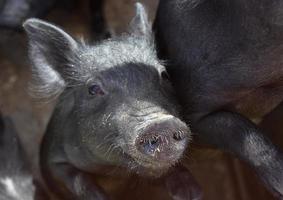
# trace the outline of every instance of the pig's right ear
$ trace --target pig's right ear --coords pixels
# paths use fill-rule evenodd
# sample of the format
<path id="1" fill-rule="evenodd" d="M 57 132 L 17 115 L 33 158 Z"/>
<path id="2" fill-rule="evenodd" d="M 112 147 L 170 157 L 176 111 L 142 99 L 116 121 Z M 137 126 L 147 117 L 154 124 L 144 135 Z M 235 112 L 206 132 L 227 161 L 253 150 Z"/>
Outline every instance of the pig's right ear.
<path id="1" fill-rule="evenodd" d="M 24 22 L 23 26 L 28 36 L 29 42 L 29 56 L 33 66 L 33 77 L 37 83 L 33 85 L 39 93 L 43 94 L 47 97 L 57 95 L 61 93 L 64 89 L 68 83 L 68 76 L 72 70 L 72 65 L 71 61 L 75 59 L 78 48 L 78 43 L 69 35 L 61 29 L 51 24 L 38 19 L 29 19 Z"/>
<path id="2" fill-rule="evenodd" d="M 152 29 L 151 24 L 149 21 L 148 16 L 146 10 L 142 4 L 141 3 L 137 3 L 135 4 L 136 12 L 135 16 L 131 21 L 129 29 L 130 29 L 130 33 L 139 37 L 142 37 L 146 39 L 151 39 L 152 35 Z"/>

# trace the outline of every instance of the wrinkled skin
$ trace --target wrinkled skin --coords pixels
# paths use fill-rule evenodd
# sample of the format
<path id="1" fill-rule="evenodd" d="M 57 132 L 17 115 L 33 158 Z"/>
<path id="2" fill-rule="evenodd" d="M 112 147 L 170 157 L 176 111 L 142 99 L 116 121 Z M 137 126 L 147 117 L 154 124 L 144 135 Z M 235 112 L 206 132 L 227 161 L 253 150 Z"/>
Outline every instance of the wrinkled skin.
<path id="1" fill-rule="evenodd" d="M 155 23 L 157 45 L 162 59 L 167 59 L 169 64 L 167 69 L 182 107 L 186 122 L 190 123 L 193 131 L 201 141 L 215 146 L 225 151 L 232 153 L 248 163 L 255 169 L 259 176 L 275 195 L 282 199 L 283 191 L 283 158 L 282 151 L 269 140 L 256 125 L 264 115 L 268 113 L 281 103 L 283 98 L 283 57 L 283 2 L 278 0 L 246 0 L 195 0 L 162 0 L 159 6 Z"/>
<path id="2" fill-rule="evenodd" d="M 40 160 L 42 174 L 48 186 L 62 199 L 108 199 L 108 196 L 92 177 L 96 174 L 108 174 L 114 171 L 130 173 L 135 173 L 141 176 L 154 178 L 159 177 L 166 173 L 172 166 L 176 164 L 186 148 L 190 135 L 190 129 L 178 117 L 178 109 L 171 86 L 167 78 L 167 73 L 156 57 L 151 30 L 144 8 L 141 4 L 136 4 L 137 12 L 129 28 L 129 32 L 117 38 L 106 40 L 95 46 L 89 46 L 78 42 L 58 27 L 36 19 L 27 20 L 23 26 L 29 37 L 30 57 L 32 63 L 35 83 L 32 89 L 37 96 L 46 99 L 57 99 L 57 103 L 43 139 Z M 186 199 L 186 193 L 178 193 L 172 199 Z M 189 183 L 183 187 L 189 187 Z M 172 188 L 169 193 L 176 189 Z"/>
<path id="3" fill-rule="evenodd" d="M 44 200 L 48 199 L 48 197 L 43 189 L 37 181 L 33 177 L 29 169 L 26 158 L 14 127 L 12 121 L 7 117 L 2 117 L 0 112 L 0 158 L 1 162 L 0 167 L 0 199 L 11 200 L 20 200 L 18 199 L 27 200 Z"/>

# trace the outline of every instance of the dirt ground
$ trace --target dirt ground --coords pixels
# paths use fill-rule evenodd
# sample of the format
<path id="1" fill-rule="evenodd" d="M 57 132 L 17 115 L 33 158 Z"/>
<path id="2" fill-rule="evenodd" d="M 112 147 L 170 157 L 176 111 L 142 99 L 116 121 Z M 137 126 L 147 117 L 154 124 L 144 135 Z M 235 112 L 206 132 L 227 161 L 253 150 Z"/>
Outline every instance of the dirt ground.
<path id="1" fill-rule="evenodd" d="M 29 157 L 33 171 L 38 177 L 38 152 L 40 141 L 52 110 L 52 104 L 44 103 L 40 103 L 30 97 L 28 91 L 28 82 L 30 79 L 30 66 L 27 60 L 27 51 L 26 36 L 22 33 L 18 33 L 7 31 L 0 31 L 0 109 L 4 114 L 12 117 L 20 136 L 22 142 Z M 204 200 L 268 200 L 274 199 L 262 185 L 252 170 L 239 160 L 215 150 L 199 146 L 198 144 L 194 144 L 188 156 L 189 162 L 188 167 L 192 172 L 204 190 Z M 80 37 L 84 36 L 87 40 L 89 34 L 88 25 L 88 13 L 87 15 L 84 1 L 80 1 L 75 7 L 67 9 L 57 8 L 50 13 L 47 19 L 63 27 L 74 35 Z M 130 0 L 106 0 L 105 12 L 108 23 L 112 32 L 119 33 L 123 31 L 134 13 L 133 4 L 136 1 Z M 283 105 L 266 118 L 261 125 L 266 131 L 277 143 L 283 147 L 283 142 L 282 125 Z M 143 2 L 149 10 L 151 19 L 153 19 L 157 5 L 157 0 L 144 0 L 140 2 Z"/>

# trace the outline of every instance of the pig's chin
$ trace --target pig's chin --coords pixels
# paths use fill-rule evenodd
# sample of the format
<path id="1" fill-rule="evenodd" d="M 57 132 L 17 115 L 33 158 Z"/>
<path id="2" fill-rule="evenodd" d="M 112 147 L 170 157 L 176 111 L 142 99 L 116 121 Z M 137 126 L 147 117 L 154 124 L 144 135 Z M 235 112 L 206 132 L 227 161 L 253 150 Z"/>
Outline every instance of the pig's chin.
<path id="1" fill-rule="evenodd" d="M 171 165 L 169 166 L 170 165 L 158 168 L 152 168 L 140 166 L 135 170 L 135 173 L 140 176 L 148 178 L 158 178 L 167 173 L 168 171 L 172 166 Z"/>
<path id="2" fill-rule="evenodd" d="M 168 159 L 164 160 L 155 160 L 145 156 L 143 156 L 135 151 L 136 152 L 128 152 L 123 154 L 125 167 L 129 170 L 130 173 L 134 173 L 140 176 L 148 178 L 158 178 L 167 173 L 169 169 L 177 164 L 182 155 L 181 153 L 177 154 L 173 157 L 168 157 Z"/>
<path id="3" fill-rule="evenodd" d="M 178 160 L 171 161 L 165 162 L 145 162 L 140 160 L 134 159 L 133 158 L 131 164 L 132 166 L 130 168 L 132 173 L 134 173 L 140 176 L 148 178 L 158 178 L 167 173 L 170 168 L 174 166 L 177 162 Z"/>

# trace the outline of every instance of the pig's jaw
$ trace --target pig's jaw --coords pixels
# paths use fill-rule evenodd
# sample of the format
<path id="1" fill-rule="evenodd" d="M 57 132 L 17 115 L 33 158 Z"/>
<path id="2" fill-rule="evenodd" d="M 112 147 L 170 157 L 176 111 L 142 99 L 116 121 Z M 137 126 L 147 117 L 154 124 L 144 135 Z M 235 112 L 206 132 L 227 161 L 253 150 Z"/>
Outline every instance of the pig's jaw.
<path id="1" fill-rule="evenodd" d="M 166 161 L 152 161 L 149 159 L 145 160 L 140 157 L 134 157 L 130 155 L 127 153 L 125 153 L 124 156 L 125 167 L 130 173 L 134 173 L 140 176 L 150 178 L 158 178 L 167 173 L 170 168 L 175 166 L 178 162 L 182 155 L 182 154 L 176 154 L 175 158 L 170 158 L 172 159 L 165 162 Z"/>
<path id="2" fill-rule="evenodd" d="M 169 169 L 177 164 L 177 159 L 176 162 L 172 163 L 159 163 L 158 165 L 153 163 L 146 165 L 144 164 L 146 163 L 140 163 L 140 164 L 136 161 L 134 161 L 132 162 L 130 167 L 131 173 L 134 173 L 140 176 L 148 178 L 158 178 L 167 173 Z"/>

